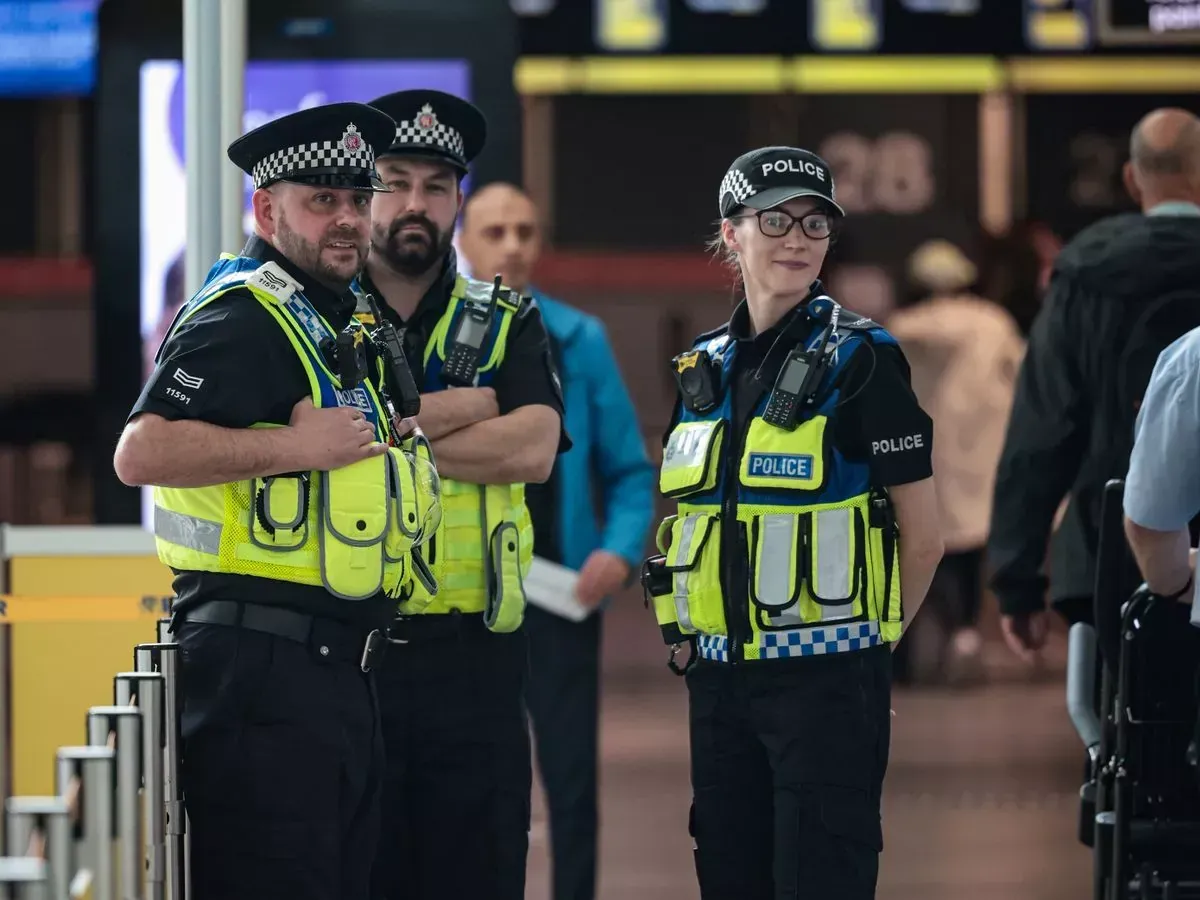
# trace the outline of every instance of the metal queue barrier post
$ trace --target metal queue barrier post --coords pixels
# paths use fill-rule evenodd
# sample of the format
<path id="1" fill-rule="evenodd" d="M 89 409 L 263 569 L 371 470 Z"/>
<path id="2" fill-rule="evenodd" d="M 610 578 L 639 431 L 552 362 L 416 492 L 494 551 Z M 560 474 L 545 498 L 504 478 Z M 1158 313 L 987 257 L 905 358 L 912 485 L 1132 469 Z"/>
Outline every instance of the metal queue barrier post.
<path id="1" fill-rule="evenodd" d="M 123 672 L 114 677 L 114 703 L 118 706 L 135 706 L 142 711 L 142 790 L 144 886 L 144 900 L 165 900 L 165 875 L 166 853 L 165 842 L 164 743 L 165 738 L 164 705 L 164 676 L 159 672 Z"/>
<path id="2" fill-rule="evenodd" d="M 116 752 L 108 746 L 61 747 L 57 753 L 56 793 L 66 799 L 76 820 L 78 842 L 71 896 L 85 896 L 92 900 L 116 900 L 112 838 L 115 822 L 113 785 L 116 772 Z"/>
<path id="3" fill-rule="evenodd" d="M 60 900 L 47 893 L 47 866 L 45 860 L 31 857 L 0 857 L 0 896 L 8 900 Z"/>
<path id="4" fill-rule="evenodd" d="M 134 650 L 135 670 L 139 673 L 160 673 L 163 679 L 163 701 L 162 778 L 165 819 L 165 858 L 164 872 L 165 884 L 165 900 L 186 900 L 189 893 L 187 838 L 186 820 L 179 774 L 181 738 L 180 731 L 178 644 L 169 642 L 137 645 Z M 164 625 L 160 622 L 160 634 L 164 633 Z"/>
<path id="5" fill-rule="evenodd" d="M 70 896 L 70 887 L 73 874 L 72 827 L 68 802 L 64 797 L 31 797 L 9 797 L 6 803 L 6 854 L 10 857 L 44 857 L 47 864 L 46 893 L 48 900 L 67 900 Z"/>
<path id="6" fill-rule="evenodd" d="M 88 745 L 112 747 L 116 754 L 115 789 L 115 834 L 118 850 L 117 886 L 120 900 L 142 900 L 142 817 L 139 802 L 142 765 L 142 711 L 133 706 L 97 706 L 89 709 L 87 715 Z"/>

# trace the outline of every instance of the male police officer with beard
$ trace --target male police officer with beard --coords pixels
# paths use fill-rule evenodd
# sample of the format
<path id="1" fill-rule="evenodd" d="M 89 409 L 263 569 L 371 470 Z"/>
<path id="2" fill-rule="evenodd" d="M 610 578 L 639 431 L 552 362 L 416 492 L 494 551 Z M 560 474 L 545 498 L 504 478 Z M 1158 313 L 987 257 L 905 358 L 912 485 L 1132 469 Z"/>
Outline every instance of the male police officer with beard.
<path id="1" fill-rule="evenodd" d="M 461 180 L 485 141 L 486 121 L 473 105 L 440 91 L 419 90 L 394 93 L 371 102 L 397 122 L 396 139 L 377 161 L 381 179 L 391 190 L 373 202 L 372 249 L 360 285 L 404 334 L 405 349 L 423 392 L 418 424 L 432 444 L 443 487 L 443 523 L 425 552 L 436 586 L 418 584 L 400 604 L 388 635 L 393 644 L 379 678 L 387 760 L 383 833 L 373 876 L 375 897 L 408 900 L 454 897 L 518 900 L 524 896 L 532 772 L 524 705 L 528 659 L 522 582 L 532 560 L 533 536 L 523 485 L 547 480 L 559 451 L 570 447 L 562 427 L 562 398 L 541 316 L 533 301 L 458 274 L 450 239 L 463 199 Z"/>
<path id="2" fill-rule="evenodd" d="M 154 486 L 154 529 L 159 558 L 175 572 L 174 631 L 181 654 L 182 783 L 189 820 L 192 900 L 282 897 L 365 900 L 377 838 L 384 759 L 373 669 L 385 646 L 384 631 L 410 577 L 408 553 L 436 504 L 436 480 L 420 480 L 412 449 L 401 438 L 412 426 L 394 422 L 382 372 L 363 361 L 372 343 L 354 317 L 356 301 L 348 289 L 368 253 L 372 191 L 383 190 L 374 168 L 375 150 L 389 146 L 395 125 L 387 116 L 363 104 L 343 103 L 295 112 L 241 136 L 227 154 L 253 181 L 254 233 L 239 256 L 223 256 L 173 322 L 117 447 L 113 466 L 124 484 Z"/>

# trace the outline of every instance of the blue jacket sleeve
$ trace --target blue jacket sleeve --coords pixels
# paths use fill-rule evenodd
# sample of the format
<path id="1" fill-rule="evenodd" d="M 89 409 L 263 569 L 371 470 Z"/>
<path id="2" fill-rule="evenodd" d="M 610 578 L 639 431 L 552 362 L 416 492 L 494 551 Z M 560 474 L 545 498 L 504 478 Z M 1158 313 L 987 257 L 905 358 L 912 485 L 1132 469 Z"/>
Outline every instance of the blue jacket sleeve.
<path id="1" fill-rule="evenodd" d="M 581 368 L 592 380 L 590 398 L 591 431 L 594 437 L 592 463 L 601 481 L 603 526 L 600 548 L 624 558 L 635 572 L 640 568 L 654 512 L 654 471 L 645 449 L 634 404 L 619 373 L 619 368 L 603 325 L 593 320 L 588 323 L 583 344 L 588 363 Z"/>

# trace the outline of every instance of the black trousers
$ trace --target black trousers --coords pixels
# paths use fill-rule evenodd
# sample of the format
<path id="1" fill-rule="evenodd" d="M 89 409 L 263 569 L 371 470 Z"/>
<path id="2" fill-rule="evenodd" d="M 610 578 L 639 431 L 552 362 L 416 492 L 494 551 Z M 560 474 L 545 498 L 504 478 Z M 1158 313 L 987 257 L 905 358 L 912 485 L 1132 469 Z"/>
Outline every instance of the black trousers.
<path id="1" fill-rule="evenodd" d="M 536 742 L 537 760 L 546 793 L 551 837 L 553 900 L 593 900 L 596 889 L 598 826 L 598 756 L 599 678 L 602 615 L 597 612 L 578 624 L 531 606 L 525 615 L 530 644 L 530 673 L 528 704 Z"/>
<path id="2" fill-rule="evenodd" d="M 378 833 L 384 755 L 373 679 L 359 668 L 365 634 L 319 619 L 309 646 L 285 638 L 228 625 L 184 623 L 175 632 L 180 647 L 183 749 L 181 780 L 190 823 L 192 900 L 260 900 L 267 897 L 312 898 L 318 900 L 366 900 Z"/>
<path id="3" fill-rule="evenodd" d="M 528 643 L 523 631 L 498 635 L 487 630 L 480 615 L 415 616 L 393 629 L 393 636 L 408 643 L 391 643 L 378 677 L 387 763 L 383 805 L 383 829 L 372 880 L 374 900 L 521 900 L 524 896 L 530 817 L 532 766 L 524 697 L 528 666 Z"/>
<path id="4" fill-rule="evenodd" d="M 693 799 L 690 824 L 701 896 L 705 900 L 871 900 L 875 895 L 882 838 L 880 811 L 882 784 L 887 765 L 890 736 L 891 659 L 887 646 L 862 651 L 789 660 L 757 661 L 735 667 L 700 660 L 688 673 Z"/>

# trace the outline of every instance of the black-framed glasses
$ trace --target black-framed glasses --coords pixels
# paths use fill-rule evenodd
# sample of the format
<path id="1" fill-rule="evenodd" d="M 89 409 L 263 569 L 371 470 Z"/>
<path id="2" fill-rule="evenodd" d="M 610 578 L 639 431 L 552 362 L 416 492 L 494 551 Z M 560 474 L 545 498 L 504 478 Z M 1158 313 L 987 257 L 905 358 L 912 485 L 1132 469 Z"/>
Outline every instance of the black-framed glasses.
<path id="1" fill-rule="evenodd" d="M 803 233 L 812 240 L 828 239 L 833 233 L 834 228 L 832 217 L 827 213 L 817 210 L 796 217 L 781 209 L 772 209 L 743 213 L 732 218 L 736 219 L 751 217 L 757 218 L 760 232 L 767 237 L 784 237 L 798 222 Z"/>

